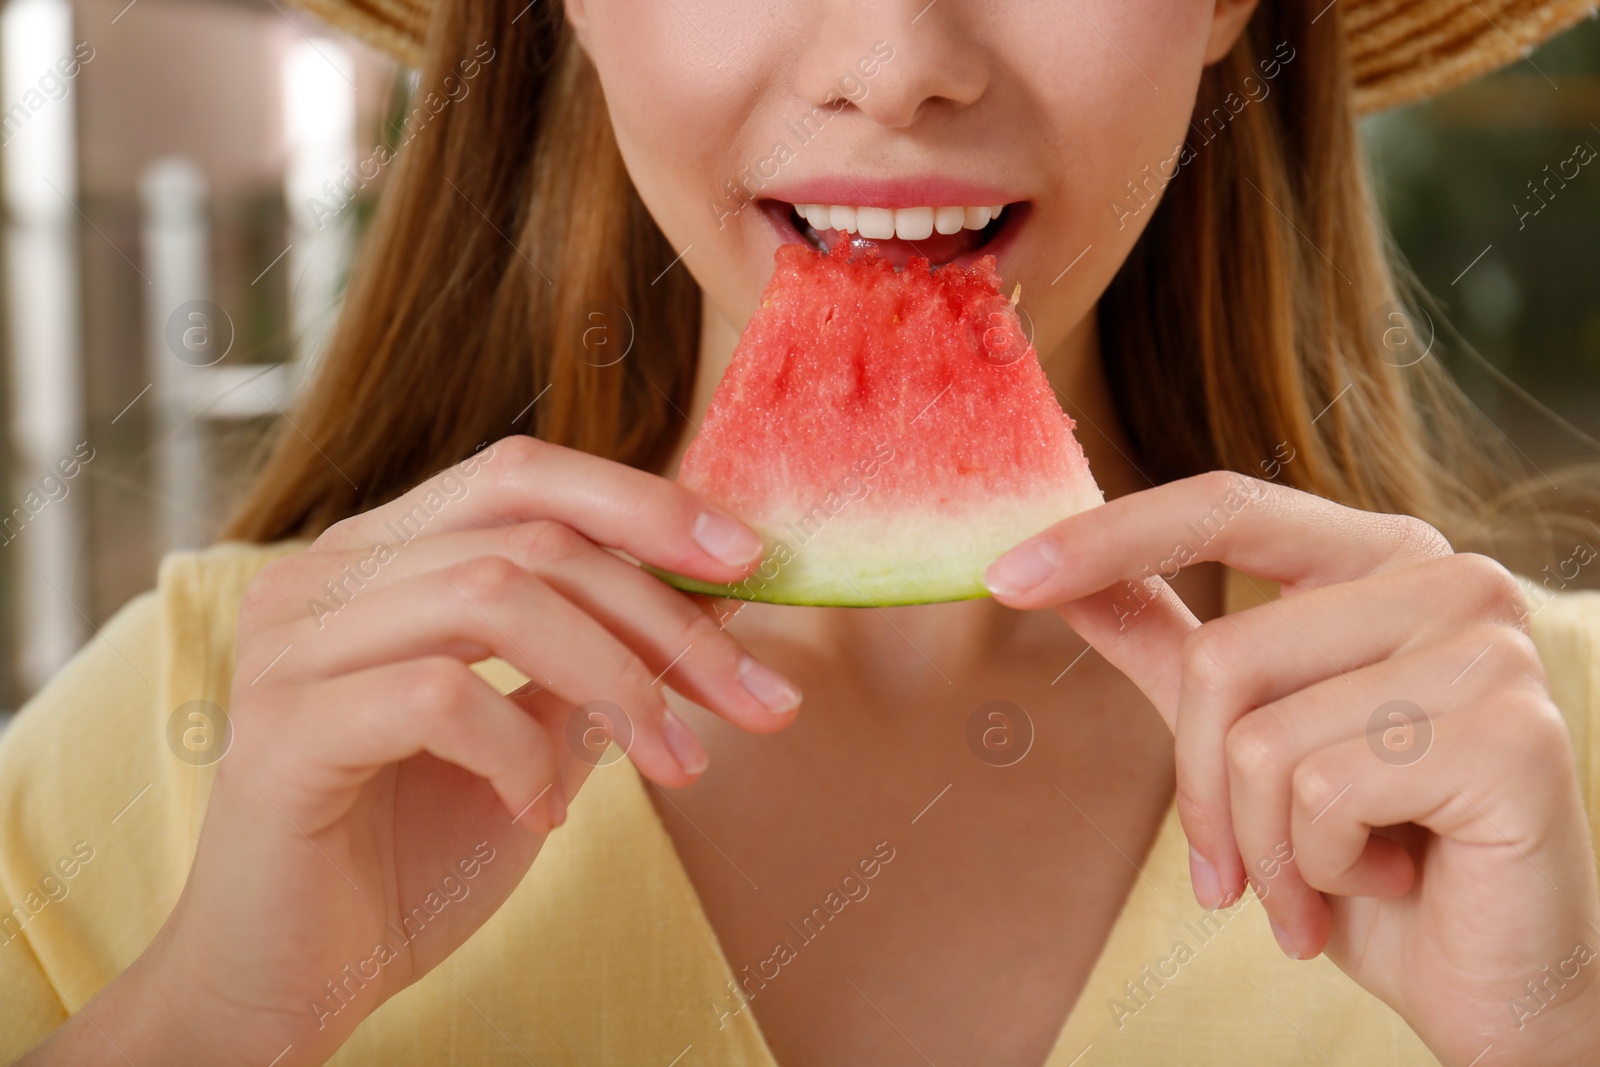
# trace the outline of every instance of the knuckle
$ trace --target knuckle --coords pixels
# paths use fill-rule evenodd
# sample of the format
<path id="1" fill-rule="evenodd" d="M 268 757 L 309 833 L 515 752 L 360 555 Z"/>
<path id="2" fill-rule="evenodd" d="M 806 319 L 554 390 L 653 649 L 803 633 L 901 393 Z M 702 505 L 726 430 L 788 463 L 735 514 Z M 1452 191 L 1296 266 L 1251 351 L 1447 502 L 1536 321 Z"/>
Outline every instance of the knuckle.
<path id="1" fill-rule="evenodd" d="M 660 522 L 661 517 L 676 514 L 686 496 L 685 491 L 674 483 L 652 475 L 645 475 L 637 478 L 625 478 L 618 488 L 618 511 L 621 515 L 654 525 Z"/>
<path id="2" fill-rule="evenodd" d="M 1544 666 L 1536 645 L 1528 633 L 1521 629 L 1508 626 L 1496 626 L 1487 631 L 1485 638 L 1490 648 L 1489 655 L 1494 656 L 1503 671 L 1507 669 L 1519 678 L 1530 679 L 1536 682 L 1538 691 L 1543 696 L 1545 681 Z"/>
<path id="3" fill-rule="evenodd" d="M 1320 753 L 1315 753 L 1302 760 L 1294 769 L 1291 776 L 1291 793 L 1294 803 L 1305 816 L 1315 818 L 1324 812 L 1349 785 L 1351 780 L 1337 765 Z"/>
<path id="4" fill-rule="evenodd" d="M 1213 695 L 1225 690 L 1238 672 L 1236 651 L 1240 626 L 1230 615 L 1203 624 L 1185 637 L 1180 654 L 1183 684 L 1199 692 Z"/>
<path id="5" fill-rule="evenodd" d="M 247 586 L 240 602 L 241 619 L 267 615 L 284 599 L 292 595 L 301 582 L 300 573 L 303 568 L 303 555 L 295 554 L 274 559 L 261 568 Z"/>
<path id="6" fill-rule="evenodd" d="M 527 435 L 511 435 L 500 440 L 493 447 L 493 455 L 485 462 L 490 469 L 505 474 L 512 474 L 536 461 L 547 448 L 552 447 L 545 442 Z"/>
<path id="7" fill-rule="evenodd" d="M 1244 716 L 1229 729 L 1225 741 L 1225 749 L 1231 771 L 1237 775 L 1255 777 L 1267 776 L 1277 769 L 1284 760 L 1286 731 L 1277 714 L 1269 709 L 1262 709 Z"/>
<path id="8" fill-rule="evenodd" d="M 1181 822 L 1189 836 L 1204 842 L 1216 841 L 1226 836 L 1231 827 L 1231 814 L 1226 811 L 1226 805 L 1202 793 L 1188 776 L 1180 774 L 1175 791 L 1175 802 Z"/>
<path id="9" fill-rule="evenodd" d="M 1494 778 L 1478 780 L 1479 791 L 1497 795 L 1502 802 L 1514 795 L 1514 802 L 1492 817 L 1498 831 L 1515 840 L 1538 830 L 1532 825 L 1535 812 L 1565 803 L 1576 784 L 1575 743 L 1561 711 L 1547 698 L 1525 685 L 1506 687 L 1462 725 L 1461 744 L 1469 744 L 1486 755 L 1492 754 Z M 1480 797 L 1478 802 L 1486 805 L 1489 801 Z M 1471 789 L 1464 779 L 1461 786 Z"/>
<path id="10" fill-rule="evenodd" d="M 1453 554 L 1453 548 L 1441 532 L 1430 524 L 1414 516 L 1401 514 L 1388 517 L 1393 536 L 1402 552 L 1419 558 L 1438 558 Z"/>
<path id="11" fill-rule="evenodd" d="M 355 528 L 362 519 L 362 515 L 354 515 L 337 521 L 325 528 L 309 547 L 308 551 L 321 551 L 326 550 L 331 546 L 345 543 L 348 539 L 349 531 Z"/>
<path id="12" fill-rule="evenodd" d="M 1468 679 L 1464 688 L 1471 688 L 1493 678 L 1504 684 L 1531 683 L 1530 688 L 1542 695 L 1545 691 L 1546 677 L 1543 663 L 1535 643 L 1525 630 L 1511 625 L 1483 624 L 1468 629 L 1450 642 L 1447 653 L 1468 670 L 1454 676 L 1457 680 Z"/>
<path id="13" fill-rule="evenodd" d="M 567 525 L 557 521 L 540 519 L 510 528 L 506 536 L 515 558 L 529 565 L 539 562 L 559 562 L 569 559 L 580 551 L 587 542 Z"/>
<path id="14" fill-rule="evenodd" d="M 689 648 L 708 645 L 714 648 L 720 645 L 738 653 L 737 644 L 709 614 L 692 604 L 685 604 L 677 635 L 678 647 Z"/>
<path id="15" fill-rule="evenodd" d="M 1474 602 L 1495 617 L 1520 620 L 1527 610 L 1526 598 L 1521 586 L 1513 574 L 1498 561 L 1480 553 L 1458 553 L 1450 556 L 1447 561 L 1455 580 L 1471 591 Z"/>
<path id="16" fill-rule="evenodd" d="M 1514 752 L 1521 752 L 1536 768 L 1549 769 L 1551 760 L 1568 756 L 1572 749 L 1572 740 L 1565 718 L 1553 702 L 1547 698 L 1541 689 L 1537 691 L 1527 685 L 1508 686 L 1497 702 L 1502 729 L 1504 746 Z"/>
<path id="17" fill-rule="evenodd" d="M 665 704 L 659 691 L 655 688 L 656 676 L 636 654 L 625 648 L 620 648 L 612 675 L 623 692 L 629 695 L 629 704 L 652 720 L 659 714 L 658 709 L 665 710 Z"/>
<path id="18" fill-rule="evenodd" d="M 469 670 L 458 661 L 445 657 L 432 657 L 414 662 L 407 682 L 406 695 L 415 709 L 428 716 L 448 718 L 457 717 L 470 706 L 473 680 Z"/>
<path id="19" fill-rule="evenodd" d="M 701 505 L 699 499 L 678 484 L 667 479 L 649 475 L 643 482 L 641 498 L 643 505 L 659 513 L 675 511 L 692 515 Z"/>
<path id="20" fill-rule="evenodd" d="M 1224 498 L 1236 494 L 1242 494 L 1253 497 L 1260 495 L 1262 484 L 1255 479 L 1231 470 L 1219 469 L 1206 472 L 1198 476 L 1200 487 L 1207 497 Z"/>
<path id="21" fill-rule="evenodd" d="M 527 483 L 529 470 L 540 462 L 543 453 L 553 446 L 537 439 L 523 435 L 514 435 L 502 439 L 493 446 L 490 453 L 482 455 L 480 473 L 489 487 L 501 494 L 514 493 Z"/>
<path id="22" fill-rule="evenodd" d="M 520 585 L 526 573 L 513 562 L 498 556 L 481 556 L 459 563 L 452 567 L 449 574 L 449 580 L 459 593 L 475 604 L 499 602 Z"/>

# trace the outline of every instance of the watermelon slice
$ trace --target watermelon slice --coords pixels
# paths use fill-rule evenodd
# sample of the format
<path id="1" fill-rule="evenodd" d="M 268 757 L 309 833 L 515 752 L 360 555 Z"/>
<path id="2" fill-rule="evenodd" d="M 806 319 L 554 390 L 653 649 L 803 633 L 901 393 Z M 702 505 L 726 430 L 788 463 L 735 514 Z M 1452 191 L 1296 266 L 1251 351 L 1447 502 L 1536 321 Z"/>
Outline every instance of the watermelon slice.
<path id="1" fill-rule="evenodd" d="M 778 248 L 773 276 L 682 462 L 678 480 L 752 525 L 763 537 L 767 552 L 750 578 L 726 587 L 663 574 L 677 588 L 714 595 L 786 604 L 877 606 L 985 597 L 982 573 L 994 559 L 1032 534 L 1104 500 L 1011 303 L 1000 295 L 995 259 L 988 255 L 970 267 L 931 267 L 920 257 L 898 272 L 870 246 L 854 258 L 848 241 L 825 254 L 791 242 Z"/>

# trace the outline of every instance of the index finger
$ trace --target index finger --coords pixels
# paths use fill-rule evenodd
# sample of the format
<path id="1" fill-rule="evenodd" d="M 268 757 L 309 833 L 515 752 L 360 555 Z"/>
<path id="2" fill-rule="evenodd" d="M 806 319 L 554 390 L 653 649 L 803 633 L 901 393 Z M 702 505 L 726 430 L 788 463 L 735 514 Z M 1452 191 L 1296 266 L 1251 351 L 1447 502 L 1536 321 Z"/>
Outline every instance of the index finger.
<path id="1" fill-rule="evenodd" d="M 711 582 L 724 583 L 742 578 L 762 555 L 760 534 L 685 488 L 656 475 L 592 455 L 526 437 L 510 437 L 433 476 L 396 500 L 330 526 L 311 547 L 311 551 L 364 549 L 380 542 L 395 546 L 419 537 L 545 519 L 561 522 L 603 546 L 618 548 L 646 563 Z"/>
<path id="2" fill-rule="evenodd" d="M 985 582 L 998 599 L 1012 607 L 1030 609 L 1074 601 L 1125 580 L 1171 579 L 1184 567 L 1200 562 L 1217 562 L 1281 584 L 1284 594 L 1336 583 L 1450 553 L 1450 544 L 1429 525 L 1409 516 L 1373 513 L 1345 507 L 1308 493 L 1230 472 L 1211 472 L 1124 496 L 1065 520 L 1000 557 L 986 572 Z"/>

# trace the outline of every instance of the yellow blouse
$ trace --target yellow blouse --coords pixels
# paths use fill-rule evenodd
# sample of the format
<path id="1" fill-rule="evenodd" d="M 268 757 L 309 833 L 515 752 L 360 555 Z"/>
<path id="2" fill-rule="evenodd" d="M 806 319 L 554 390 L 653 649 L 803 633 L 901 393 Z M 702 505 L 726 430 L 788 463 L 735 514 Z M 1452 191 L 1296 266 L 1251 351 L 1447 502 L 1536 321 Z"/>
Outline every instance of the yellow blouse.
<path id="1" fill-rule="evenodd" d="M 228 545 L 166 558 L 155 590 L 130 601 L 0 735 L 0 908 L 0 1046 L 0 1063 L 26 1053 L 142 953 L 173 906 L 191 862 L 213 772 L 175 759 L 165 739 L 171 711 L 189 700 L 207 699 L 227 707 L 240 593 L 268 558 L 300 547 Z M 445 963 L 370 1015 L 330 1063 L 428 1067 L 446 1064 L 776 1065 L 751 1009 L 729 1013 L 733 973 L 671 843 L 629 761 L 618 760 L 597 768 L 522 883 L 498 912 Z M 1283 957 L 1251 895 L 1228 911 L 1206 914 L 1190 894 L 1186 840 L 1171 810 L 1045 1067 L 1133 1065 L 1433 1064 L 1436 1060 L 1400 1018 L 1322 958 L 1300 963 Z M 1532 632 L 1570 729 L 1591 825 L 1597 825 L 1596 716 L 1600 593 L 1537 596 Z M 503 692 L 524 680 L 502 661 L 487 661 L 477 669 Z M 1246 583 L 1229 581 L 1230 611 L 1255 599 Z"/>

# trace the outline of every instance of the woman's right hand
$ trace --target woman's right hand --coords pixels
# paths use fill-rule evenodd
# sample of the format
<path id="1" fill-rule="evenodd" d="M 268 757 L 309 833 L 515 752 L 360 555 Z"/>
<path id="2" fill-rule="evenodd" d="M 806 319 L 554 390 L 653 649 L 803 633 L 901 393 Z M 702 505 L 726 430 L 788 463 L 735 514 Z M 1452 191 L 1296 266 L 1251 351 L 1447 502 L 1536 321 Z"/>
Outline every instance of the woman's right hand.
<path id="1" fill-rule="evenodd" d="M 568 740 L 569 719 L 581 705 L 600 700 L 622 709 L 632 734 L 629 756 L 643 776 L 666 787 L 688 784 L 705 768 L 705 752 L 664 701 L 658 682 L 753 732 L 786 726 L 800 697 L 794 686 L 750 658 L 698 603 L 611 551 L 709 582 L 734 581 L 748 574 L 763 550 L 757 534 L 671 481 L 592 456 L 521 437 L 505 439 L 393 502 L 330 527 L 306 552 L 274 561 L 251 584 L 241 607 L 231 709 L 233 746 L 219 765 L 193 865 L 175 909 L 148 951 L 114 985 L 138 982 L 139 1030 L 179 1038 L 180 1062 L 306 1064 L 324 1062 L 375 1007 L 441 962 L 498 908 L 520 881 L 597 757 Z M 467 667 L 494 655 L 533 680 L 503 697 Z M 405 920 L 430 897 L 447 899 L 446 878 L 465 888 L 423 926 Z"/>

